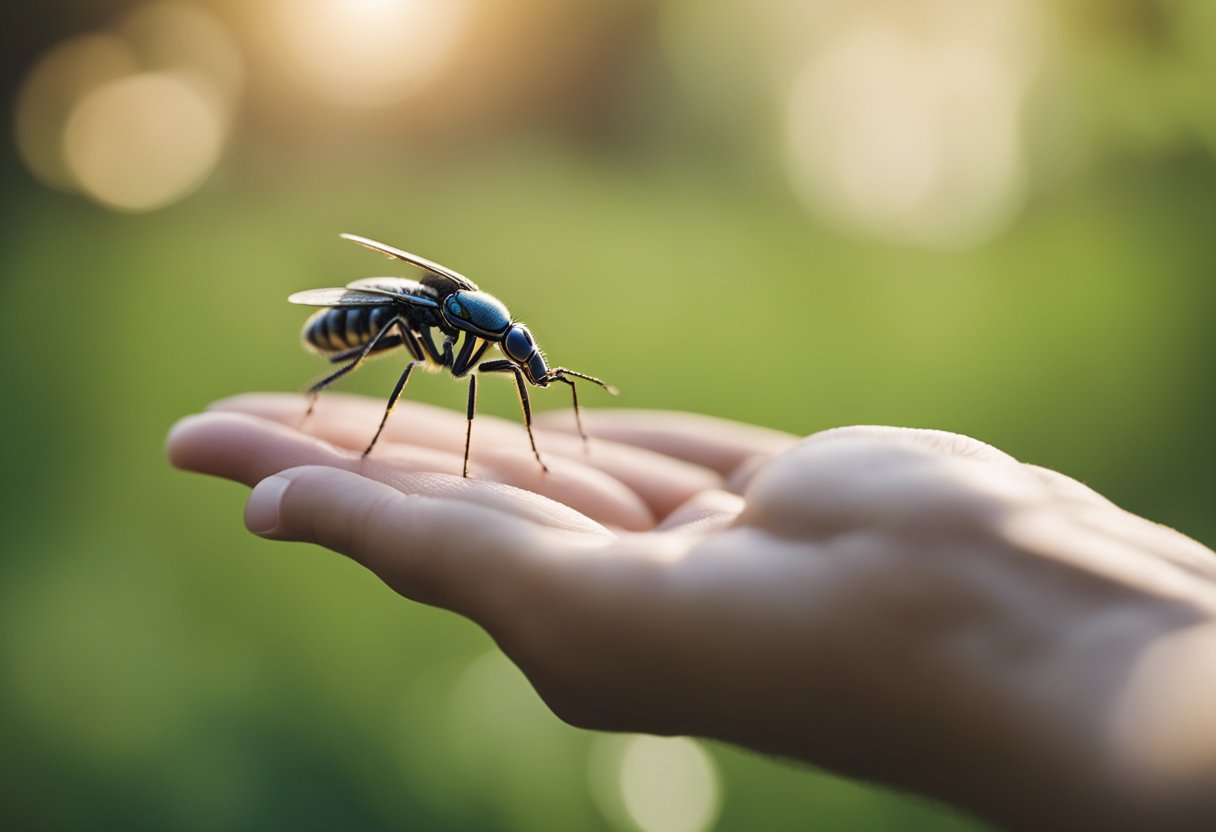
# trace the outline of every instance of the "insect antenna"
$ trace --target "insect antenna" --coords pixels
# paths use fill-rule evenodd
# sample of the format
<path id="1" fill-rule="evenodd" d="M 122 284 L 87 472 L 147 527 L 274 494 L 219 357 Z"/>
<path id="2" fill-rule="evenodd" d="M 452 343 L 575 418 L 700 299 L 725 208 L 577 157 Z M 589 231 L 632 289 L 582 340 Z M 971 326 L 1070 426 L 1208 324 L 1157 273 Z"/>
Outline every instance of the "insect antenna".
<path id="1" fill-rule="evenodd" d="M 614 396 L 619 395 L 619 390 L 614 386 L 595 377 L 575 371 L 560 367 L 554 369 L 550 375 L 556 377 L 567 375 L 576 377 L 596 384 L 606 390 L 609 394 Z"/>

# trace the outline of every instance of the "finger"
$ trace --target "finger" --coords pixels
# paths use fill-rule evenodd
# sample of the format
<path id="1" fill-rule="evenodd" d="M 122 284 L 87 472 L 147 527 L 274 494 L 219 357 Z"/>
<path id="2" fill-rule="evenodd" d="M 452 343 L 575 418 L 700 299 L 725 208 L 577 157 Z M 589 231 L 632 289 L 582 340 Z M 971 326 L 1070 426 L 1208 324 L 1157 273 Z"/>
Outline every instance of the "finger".
<path id="1" fill-rule="evenodd" d="M 541 431 L 538 440 L 547 459 L 551 449 L 570 461 L 600 470 L 631 489 L 649 509 L 655 518 L 664 518 L 689 499 L 703 491 L 720 488 L 723 480 L 718 473 L 705 467 L 638 447 L 597 439 L 586 444 L 577 436 Z"/>
<path id="2" fill-rule="evenodd" d="M 335 447 L 284 425 L 236 413 L 208 413 L 182 419 L 171 432 L 167 446 L 169 458 L 177 467 L 231 479 L 251 485 L 277 472 L 302 465 L 323 465 L 355 472 L 397 488 L 409 490 L 419 472 L 451 472 L 460 470 L 460 457 L 421 446 L 390 446 L 370 457 Z M 585 528 L 589 517 L 606 525 L 629 529 L 652 528 L 654 519 L 633 493 L 610 477 L 595 470 L 567 464 L 555 464 L 548 475 L 534 467 L 507 460 L 513 464 L 477 465 L 473 471 L 484 476 L 458 492 L 462 498 L 513 506 L 550 525 L 567 528 Z M 566 505 L 557 513 L 555 499 Z M 503 482 L 490 482 L 486 475 Z M 526 489 L 509 488 L 504 483 Z"/>
<path id="3" fill-rule="evenodd" d="M 739 495 L 722 490 L 706 490 L 694 496 L 670 514 L 657 528 L 661 531 L 690 531 L 707 532 L 726 528 L 732 524 L 743 509 L 744 501 Z"/>
<path id="4" fill-rule="evenodd" d="M 270 539 L 312 542 L 342 553 L 364 565 L 404 596 L 478 617 L 489 601 L 500 601 L 515 590 L 530 566 L 553 549 L 558 532 L 513 513 L 501 511 L 474 500 L 453 498 L 451 478 L 432 476 L 411 483 L 411 491 L 402 491 L 362 475 L 325 466 L 306 466 L 287 469 L 258 483 L 246 504 L 246 523 L 250 530 Z M 455 487 L 469 489 L 469 483 L 455 483 Z M 590 541 L 597 539 L 596 532 L 587 532 Z M 569 535 L 562 535 L 564 545 L 569 546 Z"/>
<path id="5" fill-rule="evenodd" d="M 323 465 L 355 471 L 360 462 L 370 463 L 373 468 L 383 467 L 378 459 L 359 460 L 321 440 L 301 433 L 286 426 L 235 413 L 206 413 L 182 418 L 170 431 L 166 445 L 169 460 L 175 467 L 234 480 L 252 486 L 263 479 L 286 468 L 308 465 Z M 426 470 L 429 462 L 435 468 L 451 464 L 450 455 L 431 449 L 419 448 L 413 461 L 419 470 Z"/>
<path id="6" fill-rule="evenodd" d="M 754 455 L 742 462 L 725 480 L 725 488 L 728 492 L 738 495 L 743 493 L 754 477 L 762 471 L 771 461 L 773 457 L 765 455 Z"/>
<path id="7" fill-rule="evenodd" d="M 584 425 L 589 435 L 647 449 L 708 468 L 723 476 L 727 475 L 754 456 L 772 457 L 789 449 L 798 441 L 798 437 L 777 431 L 697 414 L 663 411 L 606 410 L 586 412 L 582 415 Z M 546 429 L 570 432 L 576 430 L 571 413 L 544 415 L 539 421 Z"/>
<path id="8" fill-rule="evenodd" d="M 365 447 L 384 414 L 385 400 L 361 396 L 328 392 L 317 399 L 313 414 L 305 421 L 309 400 L 305 395 L 282 393 L 250 393 L 219 400 L 209 406 L 208 411 L 245 413 L 298 428 L 307 433 L 340 440 L 345 447 Z M 466 420 L 465 413 L 422 403 L 405 401 L 398 404 L 381 435 L 381 440 L 402 441 L 463 455 Z M 478 415 L 475 424 L 475 438 L 487 440 L 484 444 L 498 446 L 520 439 L 524 431 L 513 424 L 492 415 Z"/>
<path id="9" fill-rule="evenodd" d="M 602 471 L 632 490 L 655 517 L 664 517 L 699 491 L 721 487 L 721 477 L 711 469 L 639 447 L 607 441 L 591 442 L 585 448 L 579 438 L 569 433 L 535 430 L 537 442 L 546 465 L 555 456 Z M 383 414 L 384 402 L 366 397 L 330 393 L 320 399 L 312 416 L 300 425 L 308 404 L 304 396 L 289 394 L 245 394 L 214 403 L 210 410 L 247 413 L 295 427 L 344 448 L 361 450 L 366 445 L 371 431 Z M 399 406 L 382 433 L 378 450 L 387 442 L 406 443 L 462 454 L 466 423 L 463 414 L 423 404 L 406 403 Z M 510 451 L 506 459 L 518 462 L 513 481 L 519 484 L 528 479 L 537 467 L 521 425 L 491 416 L 478 416 L 474 427 L 473 452 L 480 459 L 486 452 Z"/>

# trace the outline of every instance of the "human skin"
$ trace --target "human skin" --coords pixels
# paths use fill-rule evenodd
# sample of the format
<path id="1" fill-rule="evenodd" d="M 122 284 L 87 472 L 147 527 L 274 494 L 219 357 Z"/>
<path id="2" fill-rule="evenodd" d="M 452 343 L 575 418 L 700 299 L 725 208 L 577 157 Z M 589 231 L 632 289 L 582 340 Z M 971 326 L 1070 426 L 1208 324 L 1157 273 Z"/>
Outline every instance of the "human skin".
<path id="1" fill-rule="evenodd" d="M 382 402 L 345 396 L 324 395 L 312 419 L 302 424 L 306 401 L 294 395 L 247 395 L 223 401 L 175 426 L 167 447 L 173 465 L 255 486 L 246 508 L 246 526 L 266 538 L 317 543 L 356 559 L 406 598 L 454 610 L 485 627 L 559 717 L 581 727 L 710 737 L 943 800 L 1004 827 L 1031 829 L 1216 829 L 1216 554 L 1190 538 L 1126 512 L 1074 479 L 1017 460 L 977 440 L 939 431 L 854 426 L 798 437 L 690 414 L 614 411 L 584 414 L 592 441 L 585 452 L 568 413 L 543 419 L 536 438 L 551 472 L 539 470 L 520 427 L 484 416 L 475 423 L 470 479 L 460 478 L 464 416 L 420 405 L 402 405 L 369 458 L 359 454 L 382 411 Z"/>

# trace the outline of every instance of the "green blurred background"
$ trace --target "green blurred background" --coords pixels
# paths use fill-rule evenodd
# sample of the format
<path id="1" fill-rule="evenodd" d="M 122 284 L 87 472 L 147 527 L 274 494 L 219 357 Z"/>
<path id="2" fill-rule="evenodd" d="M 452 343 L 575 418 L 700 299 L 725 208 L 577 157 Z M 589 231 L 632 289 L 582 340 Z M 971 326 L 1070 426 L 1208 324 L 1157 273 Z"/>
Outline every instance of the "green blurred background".
<path id="1" fill-rule="evenodd" d="M 460 0 L 284 0 L 165 3 L 71 0 L 9 5 L 0 64 L 9 137 L 0 160 L 0 331 L 7 349 L 0 585 L 0 825 L 7 829 L 639 829 L 650 832 L 792 828 L 896 830 L 977 828 L 943 809 L 714 745 L 591 735 L 558 723 L 477 628 L 451 615 L 404 602 L 341 557 L 254 540 L 242 530 L 243 488 L 173 472 L 163 461 L 162 437 L 175 419 L 240 390 L 296 390 L 322 368 L 296 344 L 303 311 L 285 304 L 287 293 L 386 271 L 385 262 L 336 239 L 345 230 L 404 246 L 469 274 L 529 322 L 552 358 L 618 383 L 621 406 L 686 409 L 802 433 L 857 422 L 958 430 L 1079 478 L 1136 512 L 1216 543 L 1214 268 L 1216 264 L 1216 7 L 1207 0 L 804 0 Z M 385 396 L 398 363 L 384 360 L 359 373 L 344 389 Z M 438 377 L 411 387 L 410 397 L 460 408 L 463 390 Z M 484 384 L 483 409 L 513 416 L 510 384 Z M 539 394 L 538 408 L 565 406 L 565 399 Z"/>

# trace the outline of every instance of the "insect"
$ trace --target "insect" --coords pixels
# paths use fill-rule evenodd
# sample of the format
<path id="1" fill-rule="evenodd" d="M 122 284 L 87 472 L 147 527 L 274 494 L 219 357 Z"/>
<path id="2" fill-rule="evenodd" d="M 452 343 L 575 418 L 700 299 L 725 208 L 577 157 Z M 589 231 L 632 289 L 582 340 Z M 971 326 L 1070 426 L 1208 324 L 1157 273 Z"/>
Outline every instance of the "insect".
<path id="1" fill-rule="evenodd" d="M 362 455 L 371 453 L 415 367 L 448 371 L 456 378 L 469 377 L 463 476 L 467 477 L 472 425 L 475 413 L 477 373 L 511 373 L 514 378 L 531 448 L 543 471 L 549 471 L 540 456 L 531 427 L 532 417 L 527 385 L 545 388 L 558 381 L 571 387 L 577 428 L 586 448 L 587 438 L 580 419 L 576 379 L 592 382 L 616 396 L 617 390 L 600 379 L 562 367 L 550 368 L 526 325 L 513 321 L 505 305 L 459 273 L 419 256 L 361 236 L 342 233 L 342 238 L 421 269 L 420 281 L 401 277 L 372 277 L 354 281 L 343 288 L 322 288 L 292 294 L 287 300 L 294 304 L 323 307 L 306 321 L 301 335 L 305 347 L 343 366 L 311 386 L 307 416 L 312 413 L 319 392 L 361 365 L 369 357 L 402 346 L 411 357 L 392 391 L 379 427 Z M 490 345 L 497 345 L 504 358 L 482 361 Z"/>

